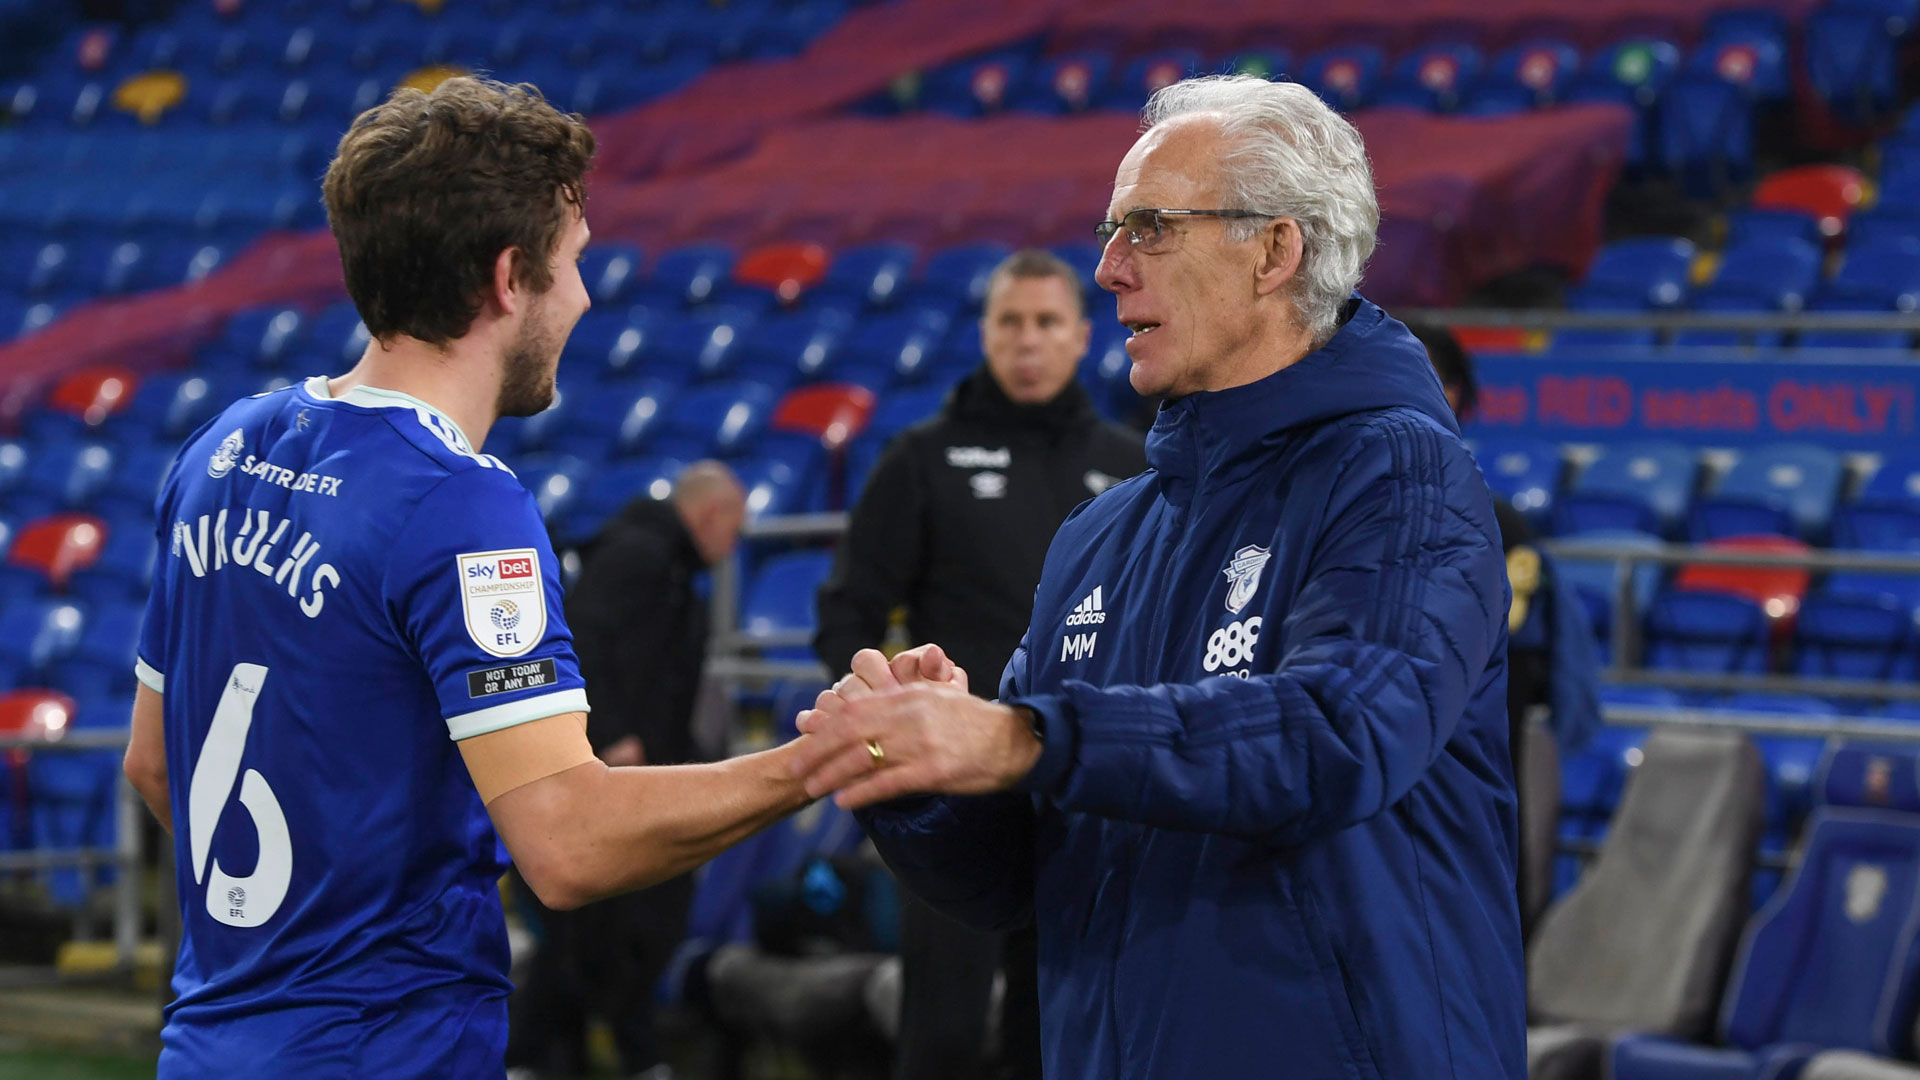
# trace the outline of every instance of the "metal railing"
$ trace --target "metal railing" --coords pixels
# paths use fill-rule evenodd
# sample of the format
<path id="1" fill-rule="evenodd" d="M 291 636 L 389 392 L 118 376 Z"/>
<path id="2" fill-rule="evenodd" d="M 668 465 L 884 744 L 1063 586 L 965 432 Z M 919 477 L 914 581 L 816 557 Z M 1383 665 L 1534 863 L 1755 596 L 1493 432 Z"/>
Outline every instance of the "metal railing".
<path id="1" fill-rule="evenodd" d="M 1659 331 L 1701 330 L 1770 331 L 1817 331 L 1920 332 L 1920 313 L 1803 311 L 1799 312 L 1616 311 L 1578 311 L 1558 309 L 1415 309 L 1396 310 L 1397 317 L 1454 326 L 1548 330 L 1565 329 L 1649 329 Z"/>
<path id="2" fill-rule="evenodd" d="M 1765 674 L 1706 673 L 1647 669 L 1641 666 L 1641 619 L 1634 569 L 1643 564 L 1666 566 L 1695 565 L 1797 569 L 1817 573 L 1839 571 L 1920 575 L 1920 556 L 1860 551 L 1809 550 L 1801 553 L 1676 544 L 1636 546 L 1575 538 L 1547 540 L 1541 545 L 1558 560 L 1610 561 L 1615 564 L 1610 646 L 1614 664 L 1606 672 L 1609 682 L 1693 691 L 1795 693 L 1830 698 L 1920 701 L 1920 684 L 1910 683 Z"/>
<path id="3" fill-rule="evenodd" d="M 52 848 L 0 853 L 0 872 L 17 872 L 74 867 L 82 872 L 110 865 L 118 870 L 114 883 L 112 929 L 116 970 L 130 972 L 134 967 L 142 922 L 140 881 L 144 860 L 144 804 L 133 786 L 115 769 L 115 843 L 113 847 Z M 124 752 L 131 738 L 130 729 L 112 730 L 67 731 L 57 736 L 0 735 L 0 750 L 22 749 L 37 753 L 54 753 L 109 749 Z"/>
<path id="4" fill-rule="evenodd" d="M 1646 669 L 1639 666 L 1641 613 L 1634 578 L 1634 567 L 1645 564 L 1796 568 L 1814 572 L 1845 571 L 1920 574 L 1920 557 L 1869 552 L 1821 550 L 1798 552 L 1756 551 L 1678 544 L 1640 547 L 1563 537 L 1542 544 L 1555 558 L 1615 562 L 1612 665 L 1602 673 L 1606 682 L 1693 691 L 1804 694 L 1830 699 L 1920 701 L 1920 683 L 1821 678 L 1776 674 L 1730 674 Z M 766 659 L 753 654 L 762 649 L 809 645 L 808 633 L 754 634 L 740 630 L 737 561 L 714 568 L 710 642 L 706 676 L 728 689 L 786 679 L 827 679 L 829 673 L 817 662 Z M 1757 734 L 1792 734 L 1920 741 L 1920 726 L 1835 718 L 1831 721 L 1738 711 L 1612 707 L 1605 710 L 1607 722 L 1631 726 L 1685 726 L 1735 728 Z M 753 520 L 743 529 L 743 542 L 829 539 L 845 531 L 846 513 L 823 513 Z"/>

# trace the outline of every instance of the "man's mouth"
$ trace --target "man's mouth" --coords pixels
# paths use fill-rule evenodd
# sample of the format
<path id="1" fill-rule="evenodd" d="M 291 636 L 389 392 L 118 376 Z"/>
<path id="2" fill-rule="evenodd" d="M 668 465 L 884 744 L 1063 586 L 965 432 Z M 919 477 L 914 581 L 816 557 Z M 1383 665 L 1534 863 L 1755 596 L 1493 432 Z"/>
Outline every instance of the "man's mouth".
<path id="1" fill-rule="evenodd" d="M 1139 321 L 1122 322 L 1135 336 L 1141 336 L 1150 333 L 1159 328 L 1160 323 Z"/>

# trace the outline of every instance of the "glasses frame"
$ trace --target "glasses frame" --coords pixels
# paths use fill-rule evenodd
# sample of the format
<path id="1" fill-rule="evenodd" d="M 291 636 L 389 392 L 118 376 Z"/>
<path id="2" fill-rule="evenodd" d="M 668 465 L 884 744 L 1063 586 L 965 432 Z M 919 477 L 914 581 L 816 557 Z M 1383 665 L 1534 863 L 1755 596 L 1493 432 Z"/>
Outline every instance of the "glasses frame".
<path id="1" fill-rule="evenodd" d="M 1127 232 L 1130 246 L 1138 247 L 1150 242 L 1138 238 L 1134 231 L 1127 228 L 1126 221 L 1138 215 L 1146 214 L 1173 217 L 1204 217 L 1226 219 L 1274 219 L 1283 216 L 1255 210 L 1241 209 L 1140 208 L 1128 212 L 1119 220 L 1103 220 L 1096 225 L 1094 231 L 1104 248 L 1110 242 L 1113 236 L 1123 231 Z"/>

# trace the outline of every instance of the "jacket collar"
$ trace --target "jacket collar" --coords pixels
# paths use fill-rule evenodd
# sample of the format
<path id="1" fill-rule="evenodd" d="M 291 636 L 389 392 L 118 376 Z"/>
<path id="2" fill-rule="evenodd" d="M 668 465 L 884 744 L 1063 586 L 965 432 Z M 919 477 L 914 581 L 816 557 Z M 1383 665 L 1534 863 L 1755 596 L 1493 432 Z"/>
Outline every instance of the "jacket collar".
<path id="1" fill-rule="evenodd" d="M 999 427 L 1034 428 L 1054 432 L 1084 427 L 1097 420 L 1091 398 L 1076 376 L 1055 398 L 1043 403 L 1030 405 L 1012 402 L 983 363 L 953 388 L 945 403 L 945 409 L 953 418 Z"/>
<path id="2" fill-rule="evenodd" d="M 1328 343 L 1287 368 L 1252 383 L 1224 390 L 1199 392 L 1163 403 L 1145 446 L 1150 467 L 1178 486 L 1234 477 L 1244 464 L 1295 432 L 1350 413 L 1400 406 L 1417 409 L 1457 434 L 1459 429 L 1423 346 L 1402 323 L 1356 293 L 1347 303 L 1345 322 Z"/>

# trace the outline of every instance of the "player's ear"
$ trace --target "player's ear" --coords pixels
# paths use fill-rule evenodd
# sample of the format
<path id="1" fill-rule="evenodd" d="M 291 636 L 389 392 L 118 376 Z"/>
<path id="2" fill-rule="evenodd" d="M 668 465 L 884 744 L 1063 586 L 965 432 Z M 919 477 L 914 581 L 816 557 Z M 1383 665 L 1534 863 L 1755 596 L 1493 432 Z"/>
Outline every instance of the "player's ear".
<path id="1" fill-rule="evenodd" d="M 488 301 L 504 315 L 513 315 L 524 300 L 523 290 L 515 279 L 522 253 L 518 247 L 507 247 L 497 254 L 494 264 L 487 297 Z"/>

